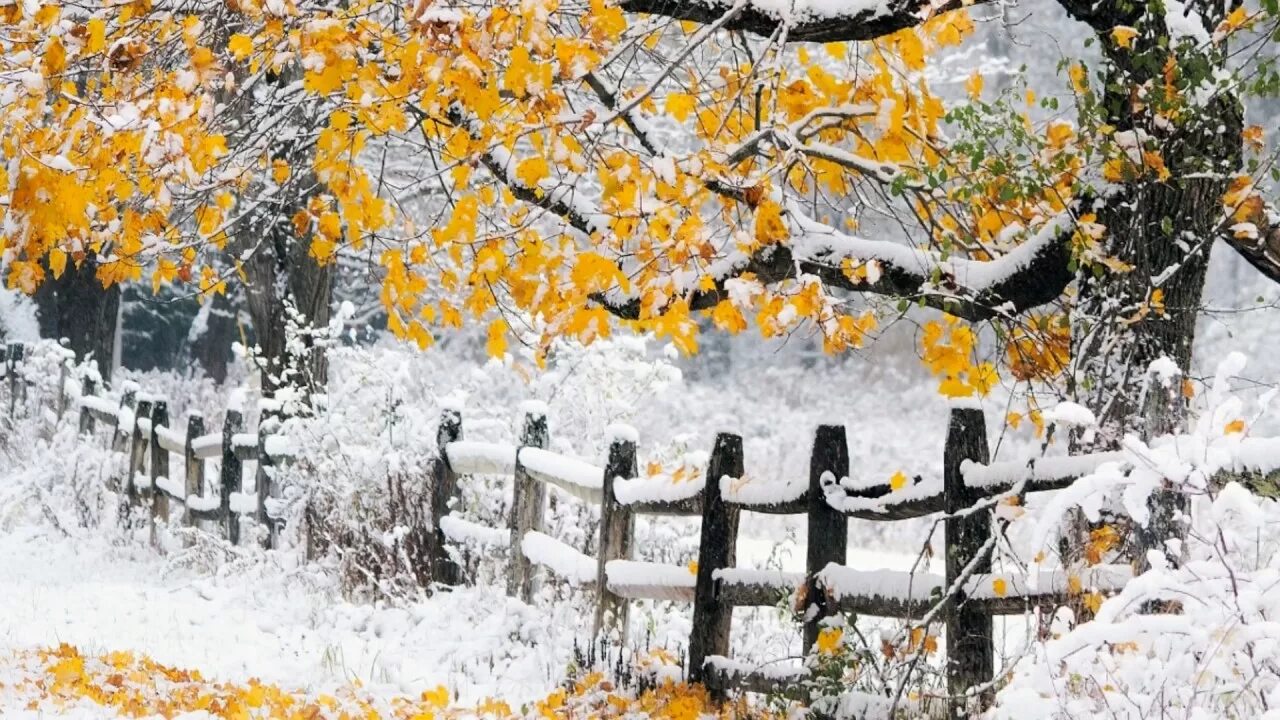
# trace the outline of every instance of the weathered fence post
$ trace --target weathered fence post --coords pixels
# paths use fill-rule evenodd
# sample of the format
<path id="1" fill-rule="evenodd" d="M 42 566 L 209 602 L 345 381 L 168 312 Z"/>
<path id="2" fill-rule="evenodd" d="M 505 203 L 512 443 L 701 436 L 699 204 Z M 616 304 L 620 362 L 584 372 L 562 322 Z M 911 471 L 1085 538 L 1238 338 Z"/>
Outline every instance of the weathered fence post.
<path id="1" fill-rule="evenodd" d="M 79 426 L 78 430 L 81 435 L 87 434 L 92 435 L 95 429 L 95 418 L 91 409 L 79 403 Z M 93 378 L 85 376 L 82 381 L 81 398 L 93 397 L 96 391 L 96 384 Z"/>
<path id="2" fill-rule="evenodd" d="M 733 567 L 736 561 L 736 542 L 738 530 L 739 510 L 726 504 L 722 496 L 720 480 L 725 477 L 741 478 L 743 474 L 743 453 L 741 436 L 721 432 L 717 436 L 708 467 L 703 495 L 699 556 L 696 577 L 692 630 L 689 648 L 689 679 L 693 682 L 703 682 L 705 661 L 710 655 L 728 656 L 733 606 L 722 603 L 716 591 L 716 570 Z"/>
<path id="3" fill-rule="evenodd" d="M 185 524 L 189 527 L 196 527 L 198 522 L 189 505 L 190 497 L 203 497 L 204 471 L 204 461 L 196 456 L 193 445 L 193 441 L 204 434 L 204 416 L 197 412 L 192 412 L 189 416 L 184 444 L 184 469 L 185 475 L 184 490 Z"/>
<path id="4" fill-rule="evenodd" d="M 848 524 L 847 517 L 827 503 L 825 493 L 827 487 L 848 476 L 850 462 L 846 434 L 844 426 L 822 425 L 817 428 L 811 458 L 808 497 L 808 540 L 806 560 L 806 603 L 804 619 L 803 647 L 807 653 L 818 637 L 821 619 L 833 614 L 822 588 L 818 586 L 817 575 L 830 563 L 844 564 L 847 560 Z"/>
<path id="5" fill-rule="evenodd" d="M 242 462 L 237 456 L 233 437 L 243 429 L 243 417 L 240 411 L 228 408 L 225 419 L 222 436 L 222 453 L 220 479 L 220 503 L 225 522 L 227 538 L 232 545 L 238 545 L 240 534 L 239 516 L 232 507 L 231 495 L 241 491 L 242 475 Z"/>
<path id="6" fill-rule="evenodd" d="M 993 616 L 967 601 L 963 588 L 950 599 L 946 614 L 946 636 L 948 692 L 952 699 L 952 717 L 967 716 L 965 693 L 968 689 L 991 681 L 994 675 Z M 984 464 L 990 461 L 984 414 L 980 408 L 952 408 L 944 453 L 944 482 L 945 512 L 952 515 L 969 508 L 982 499 L 982 492 L 966 486 L 961 469 L 962 463 L 967 460 Z M 991 536 L 990 511 L 983 510 L 960 517 L 949 517 L 945 522 L 945 585 L 951 588 Z M 988 573 L 991 568 L 990 553 L 976 564 L 974 573 Z M 989 689 L 981 695 L 980 702 L 985 709 L 993 698 L 993 691 Z"/>
<path id="7" fill-rule="evenodd" d="M 452 406 L 442 409 L 437 432 L 437 447 L 439 456 L 432 466 L 432 485 L 430 491 L 431 515 L 433 530 L 433 541 L 430 551 L 431 577 L 433 582 L 451 586 L 461 584 L 461 569 L 449 554 L 447 546 L 448 539 L 441 527 L 441 520 L 449 514 L 451 502 L 456 498 L 458 491 L 458 478 L 448 459 L 447 445 L 463 438 L 461 410 Z"/>
<path id="8" fill-rule="evenodd" d="M 143 434 L 140 421 L 144 419 L 150 420 L 153 404 L 150 399 L 143 399 L 138 401 L 133 424 L 129 456 L 129 465 L 125 482 L 127 504 L 130 509 L 138 506 L 140 493 L 136 483 L 136 476 L 143 472 L 146 465 L 146 444 L 150 437 Z"/>
<path id="9" fill-rule="evenodd" d="M 608 590 L 606 566 L 609 561 L 619 559 L 630 560 L 634 538 L 634 514 L 629 507 L 618 503 L 615 492 L 615 483 L 618 478 L 630 479 L 636 477 L 638 470 L 636 451 L 637 438 L 634 429 L 627 426 L 611 425 L 608 429 L 610 443 L 608 458 L 603 473 L 601 514 L 597 570 L 597 602 L 593 633 L 596 637 L 607 631 L 616 633 L 620 647 L 626 644 L 629 616 L 629 600 L 618 596 Z"/>
<path id="10" fill-rule="evenodd" d="M 160 534 L 159 525 L 167 525 L 169 518 L 169 496 L 161 486 L 161 478 L 168 479 L 170 472 L 170 452 L 161 445 L 159 438 L 160 427 L 167 427 L 169 421 L 166 400 L 155 400 L 151 414 L 150 447 L 151 510 L 151 542 L 158 546 Z"/>
<path id="11" fill-rule="evenodd" d="M 1149 552 L 1167 553 L 1167 540 L 1172 537 L 1183 537 L 1187 526 L 1177 520 L 1186 510 L 1186 497 L 1174 488 L 1164 479 L 1160 488 L 1154 491 L 1147 500 L 1149 515 L 1146 525 L 1137 527 L 1133 557 L 1135 575 L 1150 570 Z M 1150 441 L 1162 435 L 1177 432 L 1182 426 L 1185 405 L 1182 389 L 1183 379 L 1181 373 L 1149 371 L 1146 379 L 1147 385 L 1144 401 L 1142 435 L 1144 440 Z M 1181 557 L 1169 557 L 1172 564 L 1179 565 Z"/>
<path id="12" fill-rule="evenodd" d="M 535 582 L 535 567 L 522 551 L 521 545 L 526 532 L 541 530 L 546 496 L 545 486 L 529 476 L 520 459 L 520 451 L 526 447 L 545 449 L 549 441 L 546 411 L 545 405 L 538 403 L 525 403 L 523 426 L 513 477 L 513 499 L 510 523 L 511 532 L 510 551 L 510 571 L 507 590 L 509 596 L 518 598 L 527 603 L 532 601 Z"/>
<path id="13" fill-rule="evenodd" d="M 277 496 L 274 480 L 275 471 L 274 462 L 267 450 L 268 438 L 279 429 L 280 421 L 279 417 L 264 410 L 260 416 L 257 438 L 257 466 L 255 476 L 255 486 L 257 494 L 257 508 L 256 519 L 260 526 L 266 529 L 266 533 L 262 540 L 264 549 L 270 549 L 277 546 L 279 527 L 278 523 L 268 511 L 268 500 Z"/>
<path id="14" fill-rule="evenodd" d="M 17 401 L 18 394 L 21 389 L 25 401 L 25 385 L 19 378 L 19 369 L 24 356 L 25 346 L 18 342 L 10 342 L 8 346 L 6 362 L 7 370 L 6 372 L 10 391 L 9 404 L 9 417 L 14 418 L 17 407 Z"/>

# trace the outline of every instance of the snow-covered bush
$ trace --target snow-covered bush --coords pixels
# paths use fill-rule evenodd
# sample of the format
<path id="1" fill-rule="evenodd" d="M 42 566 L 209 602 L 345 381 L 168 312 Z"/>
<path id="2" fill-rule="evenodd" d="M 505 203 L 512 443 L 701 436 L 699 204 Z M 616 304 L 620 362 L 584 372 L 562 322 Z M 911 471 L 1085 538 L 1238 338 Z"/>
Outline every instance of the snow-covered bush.
<path id="1" fill-rule="evenodd" d="M 39 328 L 35 304 L 23 293 L 0 285 L 0 344 L 11 342 L 22 342 L 31 343 L 39 340 Z"/>
<path id="2" fill-rule="evenodd" d="M 1163 550 L 1147 551 L 1150 569 L 1127 584 L 1123 591 L 1101 602 L 1095 614 L 1076 619 L 1066 610 L 1059 611 L 1044 637 L 1027 648 L 1028 657 L 1011 668 L 1011 678 L 992 714 L 997 718 L 1154 717 L 1221 718 L 1275 717 L 1280 710 L 1280 539 L 1280 503 L 1254 494 L 1246 486 L 1280 467 L 1280 439 L 1250 438 L 1249 430 L 1267 410 L 1275 391 L 1266 394 L 1252 413 L 1229 390 L 1229 379 L 1241 373 L 1244 357 L 1235 354 L 1222 363 L 1188 433 L 1145 441 L 1130 436 L 1124 443 L 1125 462 L 1102 465 L 1042 509 L 1015 520 L 1032 540 L 1031 551 L 1054 531 L 1068 508 L 1079 507 L 1094 521 L 1109 511 L 1142 526 L 1148 522 L 1147 499 L 1166 482 L 1189 501 L 1188 511 L 1175 519 L 1186 530 L 1185 537 L 1168 539 Z"/>

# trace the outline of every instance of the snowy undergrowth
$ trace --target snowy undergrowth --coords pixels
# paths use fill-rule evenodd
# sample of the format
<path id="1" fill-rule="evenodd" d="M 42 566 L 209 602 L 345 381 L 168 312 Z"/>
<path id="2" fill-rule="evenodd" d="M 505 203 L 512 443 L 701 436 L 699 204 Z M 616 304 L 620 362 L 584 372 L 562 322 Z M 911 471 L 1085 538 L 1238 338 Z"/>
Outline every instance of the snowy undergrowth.
<path id="1" fill-rule="evenodd" d="M 1229 379 L 1242 374 L 1244 357 L 1233 354 L 1222 363 L 1188 433 L 1145 441 L 1128 437 L 1123 448 L 1131 470 L 1113 462 L 1084 477 L 1041 510 L 1014 521 L 1015 533 L 1031 538 L 1031 551 L 1053 537 L 1067 508 L 1080 507 L 1091 520 L 1126 518 L 1142 527 L 1149 521 L 1147 499 L 1165 481 L 1189 501 L 1188 512 L 1177 521 L 1186 528 L 1185 538 L 1166 541 L 1164 551 L 1148 551 L 1151 568 L 1101 605 L 1094 616 L 1076 624 L 1069 611 L 1060 609 L 1044 638 L 1028 647 L 1028 657 L 1017 664 L 993 714 L 996 718 L 1051 717 L 1138 718 L 1142 717 L 1233 718 L 1280 717 L 1280 513 L 1280 502 L 1253 494 L 1242 483 L 1256 477 L 1249 468 L 1274 467 L 1280 458 L 1280 441 L 1251 438 L 1248 431 L 1265 417 L 1276 392 L 1265 394 L 1256 408 L 1248 408 L 1229 391 Z"/>

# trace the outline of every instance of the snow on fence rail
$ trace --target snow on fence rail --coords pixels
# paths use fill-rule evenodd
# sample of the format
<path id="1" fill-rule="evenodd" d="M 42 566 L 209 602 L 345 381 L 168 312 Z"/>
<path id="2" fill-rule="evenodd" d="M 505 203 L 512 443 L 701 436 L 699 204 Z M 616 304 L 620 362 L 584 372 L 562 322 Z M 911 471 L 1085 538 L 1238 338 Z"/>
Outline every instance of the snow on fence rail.
<path id="1" fill-rule="evenodd" d="M 990 572 L 991 513 L 972 511 L 1003 497 L 1063 488 L 1102 464 L 1125 461 L 1118 452 L 1016 462 L 990 463 L 984 415 L 977 407 L 952 407 L 943 454 L 943 478 L 917 481 L 903 488 L 852 478 L 845 427 L 826 425 L 817 428 L 807 479 L 747 480 L 740 436 L 718 434 L 702 480 L 676 483 L 638 476 L 635 431 L 611 425 L 607 458 L 603 466 L 548 451 L 547 413 L 543 404 L 527 403 L 519 446 L 463 440 L 461 408 L 444 408 L 436 437 L 440 453 L 430 470 L 432 541 L 428 547 L 429 577 L 448 586 L 464 582 L 450 544 L 509 545 L 511 558 L 508 593 L 530 601 L 538 567 L 596 592 L 595 633 L 613 631 L 625 639 L 630 601 L 644 598 L 693 604 L 689 675 L 721 695 L 729 689 L 792 692 L 800 677 L 788 669 L 751 669 L 728 658 L 733 607 L 791 604 L 803 624 L 804 647 L 812 647 L 824 618 L 843 611 L 919 622 L 927 616 L 945 625 L 949 695 L 962 699 L 968 687 L 989 686 L 994 675 L 993 616 L 1061 605 L 1073 591 L 1117 592 L 1133 574 L 1128 566 L 1097 566 L 1068 582 L 1062 571 L 1045 571 L 1034 577 Z M 188 418 L 185 435 L 170 429 L 166 403 L 127 388 L 117 406 L 98 395 L 89 377 L 74 399 L 82 433 L 92 433 L 98 421 L 113 428 L 114 447 L 130 456 L 123 489 L 133 505 L 149 502 L 153 526 L 168 519 L 171 501 L 184 507 L 186 522 L 219 521 L 232 542 L 239 542 L 241 514 L 252 514 L 268 528 L 271 545 L 278 529 L 269 464 L 291 454 L 286 437 L 244 432 L 242 413 L 229 409 L 221 432 L 207 433 L 199 414 Z M 888 521 L 943 513 L 945 572 L 941 575 L 888 571 L 864 572 L 847 565 L 848 518 Z M 738 515 L 743 511 L 806 515 L 809 533 L 805 574 L 735 568 Z M 702 520 L 697 568 L 642 562 L 632 558 L 636 515 L 692 516 Z M 602 508 L 596 558 L 542 532 L 547 485 Z M 510 526 L 493 529 L 449 514 L 459 497 L 459 475 L 494 474 L 513 477 Z M 25 388 L 16 370 L 23 357 L 22 345 L 10 345 L 0 357 L 9 390 L 10 416 Z M 1272 471 L 1274 440 L 1252 440 L 1258 451 L 1244 454 L 1245 471 Z M 256 494 L 241 491 L 242 462 L 258 459 Z M 214 493 L 204 495 L 204 460 L 222 458 Z M 185 460 L 181 482 L 171 475 L 173 454 Z M 1173 412 L 1174 397 L 1163 406 L 1149 406 L 1146 412 Z M 65 396 L 57 400 L 59 416 L 69 406 Z M 65 364 L 60 385 L 67 389 Z"/>
<path id="2" fill-rule="evenodd" d="M 158 524 L 169 524 L 172 508 L 180 509 L 184 525 L 195 526 L 201 521 L 219 524 L 229 541 L 239 545 L 241 516 L 251 516 L 268 529 L 263 544 L 275 547 L 281 520 L 276 514 L 271 462 L 289 459 L 290 449 L 285 439 L 266 432 L 245 433 L 242 412 L 228 408 L 221 432 L 206 433 L 203 416 L 194 412 L 188 417 L 184 433 L 171 427 L 166 400 L 142 394 L 135 385 L 125 384 L 118 403 L 98 394 L 95 379 L 86 376 L 77 390 L 69 379 L 70 357 L 60 364 L 59 394 L 54 405 L 59 418 L 69 409 L 78 409 L 80 434 L 93 436 L 99 424 L 108 428 L 111 446 L 128 457 L 126 473 L 116 481 L 130 508 L 148 507 L 154 540 Z M 26 384 L 21 377 L 20 366 L 25 354 L 24 345 L 13 343 L 0 348 L 0 361 L 9 390 L 9 415 L 13 418 L 26 401 Z M 243 493 L 243 462 L 257 461 L 255 493 Z M 206 484 L 205 460 L 219 459 L 218 477 Z M 180 470 L 174 475 L 173 458 L 181 460 Z"/>

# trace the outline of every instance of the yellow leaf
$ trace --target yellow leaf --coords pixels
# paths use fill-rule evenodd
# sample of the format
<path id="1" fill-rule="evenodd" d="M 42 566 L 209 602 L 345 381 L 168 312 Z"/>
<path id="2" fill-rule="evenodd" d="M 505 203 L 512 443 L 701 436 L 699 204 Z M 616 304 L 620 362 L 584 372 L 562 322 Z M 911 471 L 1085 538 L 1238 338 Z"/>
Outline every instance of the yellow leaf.
<path id="1" fill-rule="evenodd" d="M 820 654 L 829 655 L 833 655 L 839 650 L 843 634 L 842 628 L 834 627 L 822 628 L 815 643 L 817 649 Z"/>
<path id="2" fill-rule="evenodd" d="M 503 357 L 507 350 L 508 344 L 507 339 L 508 323 L 503 319 L 500 318 L 495 320 L 489 325 L 486 346 L 486 352 L 490 357 L 499 358 Z"/>
<path id="3" fill-rule="evenodd" d="M 687 566 L 688 569 L 691 574 L 696 575 L 698 571 L 698 564 L 696 560 L 694 561 L 690 561 Z"/>
<path id="4" fill-rule="evenodd" d="M 94 54 L 99 52 L 105 47 L 105 22 L 100 18 L 93 18 L 88 21 L 86 25 L 87 34 L 85 51 L 90 54 Z"/>
<path id="5" fill-rule="evenodd" d="M 545 159 L 540 156 L 533 156 L 520 161 L 516 167 L 515 174 L 518 180 L 529 187 L 536 187 L 539 182 L 549 174 L 549 168 Z"/>
<path id="6" fill-rule="evenodd" d="M 901 490 L 906 487 L 909 481 L 907 476 L 903 472 L 899 470 L 890 478 L 890 488 L 895 491 Z"/>
<path id="7" fill-rule="evenodd" d="M 67 253 L 60 248 L 54 248 L 49 252 L 48 263 L 55 279 L 60 278 L 64 271 L 67 260 Z"/>
<path id="8" fill-rule="evenodd" d="M 967 93 L 972 100 L 977 100 L 981 95 L 984 85 L 984 78 L 979 72 L 975 71 L 970 76 L 965 85 Z"/>
<path id="9" fill-rule="evenodd" d="M 1127 26 L 1117 26 L 1111 30 L 1111 37 L 1117 46 L 1124 49 L 1131 49 L 1134 38 L 1139 34 L 1135 28 Z"/>
<path id="10" fill-rule="evenodd" d="M 694 110 L 696 106 L 696 99 L 691 95 L 683 93 L 672 93 L 667 95 L 664 104 L 666 112 L 670 114 L 679 122 L 684 122 Z"/>
<path id="11" fill-rule="evenodd" d="M 1005 597 L 1007 593 L 1007 583 L 1005 579 L 1001 578 L 995 578 L 992 583 L 992 587 L 993 591 L 997 597 Z"/>
<path id="12" fill-rule="evenodd" d="M 242 34 L 233 34 L 229 40 L 227 47 L 229 52 L 238 60 L 243 60 L 249 56 L 253 50 L 253 41 L 250 36 Z"/>
<path id="13" fill-rule="evenodd" d="M 284 159 L 277 159 L 272 162 L 272 177 L 277 186 L 286 182 L 290 175 L 291 170 L 289 165 Z"/>
<path id="14" fill-rule="evenodd" d="M 1068 70 L 1069 76 L 1073 87 L 1078 94 L 1084 94 L 1088 92 L 1088 81 L 1086 69 L 1082 63 L 1072 63 Z"/>
<path id="15" fill-rule="evenodd" d="M 786 239 L 789 235 L 789 231 L 782 217 L 781 207 L 775 202 L 768 200 L 760 203 L 756 211 L 754 233 L 755 238 L 761 245 L 770 244 Z"/>
<path id="16" fill-rule="evenodd" d="M 938 391 L 941 395 L 950 398 L 971 397 L 975 391 L 974 387 L 963 381 L 954 377 L 945 377 L 939 386 Z"/>
<path id="17" fill-rule="evenodd" d="M 1243 433 L 1246 427 L 1244 421 L 1241 419 L 1236 419 L 1227 424 L 1224 429 L 1224 434 Z"/>

